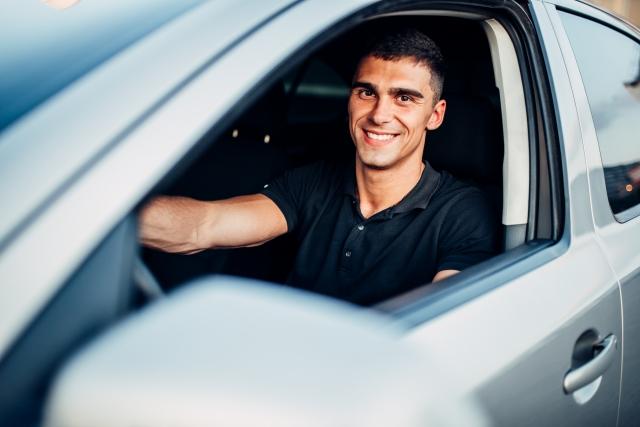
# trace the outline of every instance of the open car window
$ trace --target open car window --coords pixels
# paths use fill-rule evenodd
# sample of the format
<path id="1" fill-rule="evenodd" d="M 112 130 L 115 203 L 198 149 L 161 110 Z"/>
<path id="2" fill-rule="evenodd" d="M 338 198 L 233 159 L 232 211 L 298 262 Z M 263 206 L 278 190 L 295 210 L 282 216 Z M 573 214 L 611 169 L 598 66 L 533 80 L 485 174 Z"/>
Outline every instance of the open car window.
<path id="1" fill-rule="evenodd" d="M 214 200 L 260 192 L 264 186 L 288 170 L 321 160 L 338 161 L 352 159 L 354 152 L 347 125 L 347 107 L 351 78 L 356 65 L 354 53 L 371 33 L 399 23 L 420 28 L 441 47 L 448 66 L 443 95 L 448 104 L 444 125 L 427 135 L 425 158 L 436 170 L 446 171 L 480 189 L 492 205 L 499 231 L 497 254 L 520 247 L 528 240 L 536 239 L 536 215 L 530 216 L 530 202 L 530 162 L 543 165 L 547 159 L 529 159 L 530 133 L 528 119 L 534 112 L 527 112 L 527 102 L 519 57 L 510 35 L 501 23 L 493 19 L 474 19 L 440 16 L 402 16 L 373 19 L 356 26 L 314 49 L 298 56 L 286 70 L 272 75 L 258 97 L 233 115 L 231 123 L 199 143 L 207 148 L 161 191 L 166 194 L 187 196 L 205 200 Z M 145 249 L 144 260 L 163 286 L 171 289 L 190 279 L 208 274 L 231 274 L 279 283 L 286 282 L 295 258 L 297 243 L 294 236 L 287 235 L 258 247 L 208 251 L 189 256 L 173 255 Z M 552 205 L 538 206 L 538 216 L 547 218 Z M 549 197 L 548 188 L 541 188 L 539 194 Z"/>

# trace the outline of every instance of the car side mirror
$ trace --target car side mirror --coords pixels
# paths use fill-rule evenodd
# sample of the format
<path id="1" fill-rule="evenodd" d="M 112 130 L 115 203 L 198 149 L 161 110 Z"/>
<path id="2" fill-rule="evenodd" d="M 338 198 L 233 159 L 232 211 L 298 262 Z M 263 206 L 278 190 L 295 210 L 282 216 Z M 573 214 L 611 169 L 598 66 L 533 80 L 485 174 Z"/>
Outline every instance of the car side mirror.
<path id="1" fill-rule="evenodd" d="M 459 395 L 445 378 L 441 367 L 433 365 L 426 355 L 402 340 L 402 330 L 392 319 L 374 312 L 294 289 L 237 278 L 218 276 L 201 279 L 132 315 L 95 339 L 68 361 L 55 380 L 48 398 L 44 425 L 51 427 L 94 426 L 157 426 L 162 425 L 203 426 L 222 425 L 335 426 L 339 425 L 396 426 L 485 426 L 484 415 L 469 397 Z"/>

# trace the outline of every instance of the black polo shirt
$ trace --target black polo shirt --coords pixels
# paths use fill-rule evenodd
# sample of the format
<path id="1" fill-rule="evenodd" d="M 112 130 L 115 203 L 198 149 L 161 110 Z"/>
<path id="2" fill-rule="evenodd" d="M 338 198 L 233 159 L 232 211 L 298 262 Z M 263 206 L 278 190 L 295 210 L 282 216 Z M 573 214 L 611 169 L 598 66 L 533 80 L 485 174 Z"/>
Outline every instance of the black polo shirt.
<path id="1" fill-rule="evenodd" d="M 489 257 L 494 253 L 496 234 L 496 215 L 480 190 L 462 183 L 445 172 L 440 173 L 427 164 L 419 182 L 399 203 L 366 219 L 361 214 L 357 197 L 354 166 L 322 162 L 289 171 L 265 187 L 263 193 L 275 202 L 285 216 L 289 232 L 295 233 L 299 246 L 293 270 L 289 276 L 288 284 L 363 305 L 376 303 L 431 281 L 438 271 L 450 269 L 461 270 Z"/>

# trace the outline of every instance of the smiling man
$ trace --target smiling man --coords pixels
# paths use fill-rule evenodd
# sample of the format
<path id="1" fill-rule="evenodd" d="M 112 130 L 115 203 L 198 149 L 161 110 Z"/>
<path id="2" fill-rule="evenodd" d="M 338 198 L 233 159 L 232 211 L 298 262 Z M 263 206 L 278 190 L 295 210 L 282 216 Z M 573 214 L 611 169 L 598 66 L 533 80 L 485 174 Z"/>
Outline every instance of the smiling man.
<path id="1" fill-rule="evenodd" d="M 447 104 L 441 97 L 444 75 L 444 62 L 440 51 L 430 38 L 415 29 L 404 29 L 383 35 L 372 43 L 360 60 L 353 79 L 348 109 L 350 133 L 356 149 L 355 160 L 346 165 L 321 162 L 290 171 L 265 187 L 263 193 L 208 202 L 179 197 L 158 197 L 146 206 L 140 217 L 141 240 L 145 245 L 166 251 L 189 254 L 208 249 L 256 246 L 288 232 L 295 233 L 299 246 L 295 264 L 288 281 L 291 285 L 365 305 L 372 304 L 429 282 L 441 280 L 491 256 L 494 250 L 496 233 L 494 213 L 480 191 L 458 181 L 445 172 L 439 172 L 422 160 L 427 134 L 442 125 Z"/>

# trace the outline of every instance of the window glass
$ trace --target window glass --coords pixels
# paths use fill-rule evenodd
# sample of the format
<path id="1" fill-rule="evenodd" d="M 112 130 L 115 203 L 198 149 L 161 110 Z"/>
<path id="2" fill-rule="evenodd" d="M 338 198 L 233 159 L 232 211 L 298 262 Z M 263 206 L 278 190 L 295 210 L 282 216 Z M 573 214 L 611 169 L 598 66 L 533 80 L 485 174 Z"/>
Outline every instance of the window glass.
<path id="1" fill-rule="evenodd" d="M 595 126 L 602 159 L 609 202 L 614 213 L 619 213 L 640 203 L 640 44 L 621 33 L 598 23 L 567 13 L 559 12 L 573 49 L 586 90 Z"/>

